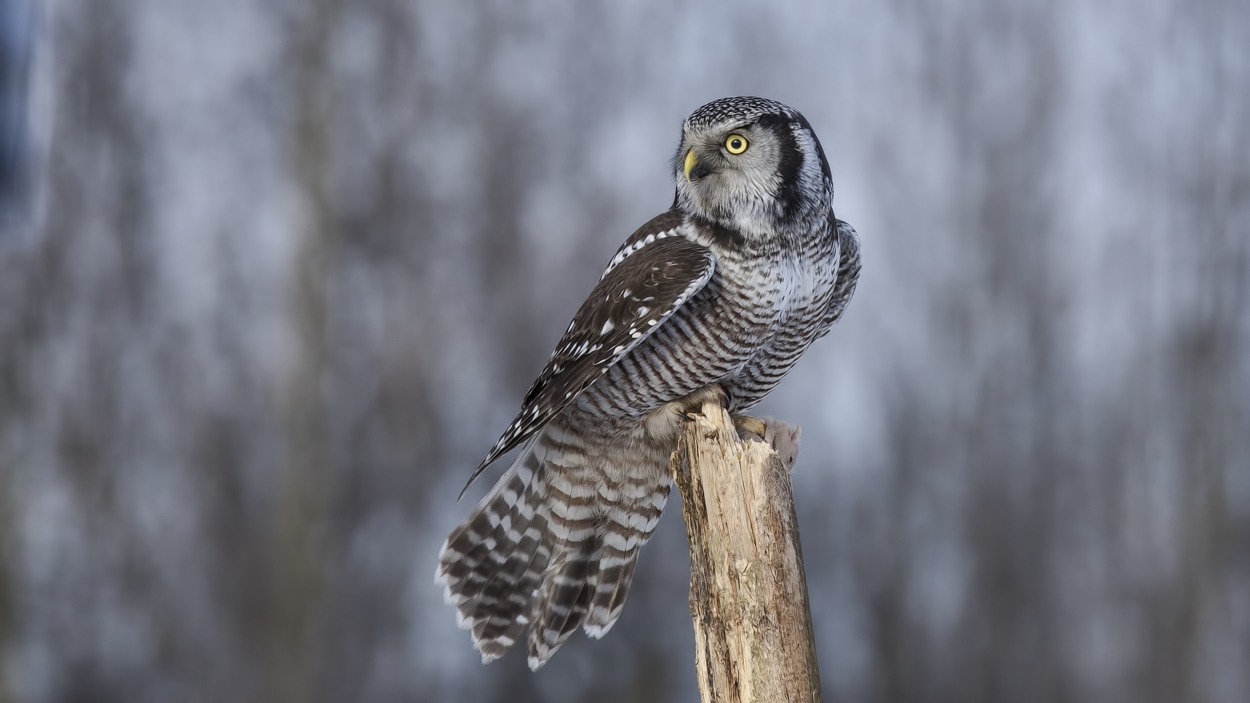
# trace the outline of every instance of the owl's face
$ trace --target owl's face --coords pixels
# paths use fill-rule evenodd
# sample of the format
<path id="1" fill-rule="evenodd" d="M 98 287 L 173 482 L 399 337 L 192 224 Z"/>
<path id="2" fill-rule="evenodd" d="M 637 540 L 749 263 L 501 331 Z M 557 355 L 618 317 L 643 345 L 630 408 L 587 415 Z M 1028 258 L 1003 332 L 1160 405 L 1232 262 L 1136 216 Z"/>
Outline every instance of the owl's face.
<path id="1" fill-rule="evenodd" d="M 778 102 L 758 98 L 740 97 L 717 100 L 698 109 L 684 123 L 682 140 L 674 160 L 678 206 L 699 217 L 733 229 L 750 239 L 765 238 L 789 231 L 805 219 L 827 216 L 833 195 L 829 167 L 816 136 L 801 114 Z"/>

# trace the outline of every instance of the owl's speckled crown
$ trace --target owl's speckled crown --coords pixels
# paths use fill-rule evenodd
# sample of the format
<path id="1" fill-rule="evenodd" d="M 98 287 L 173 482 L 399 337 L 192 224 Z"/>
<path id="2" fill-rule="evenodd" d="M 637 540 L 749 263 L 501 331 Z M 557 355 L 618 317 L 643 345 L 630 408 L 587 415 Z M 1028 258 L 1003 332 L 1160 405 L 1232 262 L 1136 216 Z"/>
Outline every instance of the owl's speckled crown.
<path id="1" fill-rule="evenodd" d="M 783 115 L 789 118 L 797 118 L 798 112 L 784 104 L 770 99 L 748 96 L 722 98 L 708 103 L 695 110 L 688 118 L 685 123 L 687 127 L 705 127 L 733 120 L 751 121 L 762 115 L 771 114 Z"/>

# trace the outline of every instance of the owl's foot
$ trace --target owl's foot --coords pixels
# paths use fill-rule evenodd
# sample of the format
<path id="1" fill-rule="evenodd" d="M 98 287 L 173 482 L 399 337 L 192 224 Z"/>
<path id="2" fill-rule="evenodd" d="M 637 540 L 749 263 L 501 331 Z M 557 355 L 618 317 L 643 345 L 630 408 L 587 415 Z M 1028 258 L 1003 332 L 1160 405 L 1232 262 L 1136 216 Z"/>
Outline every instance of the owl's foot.
<path id="1" fill-rule="evenodd" d="M 787 423 L 769 418 L 759 418 L 743 415 L 732 416 L 732 418 L 740 438 L 746 441 L 761 441 L 769 445 L 779 456 L 787 470 L 792 468 L 798 456 L 798 442 L 801 432 L 801 427 L 791 426 Z"/>

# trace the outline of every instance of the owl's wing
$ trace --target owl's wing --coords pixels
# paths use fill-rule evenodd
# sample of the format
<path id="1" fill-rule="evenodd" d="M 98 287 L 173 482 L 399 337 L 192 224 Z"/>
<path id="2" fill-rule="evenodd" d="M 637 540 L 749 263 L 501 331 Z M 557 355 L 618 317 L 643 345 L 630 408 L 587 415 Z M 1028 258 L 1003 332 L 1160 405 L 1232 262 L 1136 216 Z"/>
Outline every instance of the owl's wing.
<path id="1" fill-rule="evenodd" d="M 602 277 L 575 315 L 546 365 L 525 396 L 522 409 L 469 480 L 469 484 L 493 461 L 531 437 L 634 347 L 638 345 L 709 281 L 715 268 L 715 256 L 712 251 L 675 233 L 682 220 L 680 214 L 670 211 L 648 222 L 629 239 L 612 259 Z"/>
<path id="2" fill-rule="evenodd" d="M 838 320 L 853 296 L 860 272 L 860 240 L 854 228 L 844 221 L 834 219 L 839 243 L 839 263 L 834 292 L 822 325 L 821 337 L 827 334 L 832 324 Z"/>

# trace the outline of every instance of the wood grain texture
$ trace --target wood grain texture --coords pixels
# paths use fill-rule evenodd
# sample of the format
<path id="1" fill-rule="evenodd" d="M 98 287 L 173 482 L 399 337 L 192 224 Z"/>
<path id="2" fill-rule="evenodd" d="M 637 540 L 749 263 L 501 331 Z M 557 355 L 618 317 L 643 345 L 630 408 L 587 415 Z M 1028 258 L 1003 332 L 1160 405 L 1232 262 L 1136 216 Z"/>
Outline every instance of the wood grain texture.
<path id="1" fill-rule="evenodd" d="M 707 403 L 687 426 L 671 463 L 683 501 L 683 510 L 690 546 L 691 568 L 690 608 L 695 629 L 698 684 L 703 703 L 743 703 L 759 701 L 813 702 L 822 700 L 807 591 L 788 469 L 796 456 L 796 432 L 781 423 L 770 423 L 771 442 L 741 440 L 728 413 L 717 404 Z"/>

